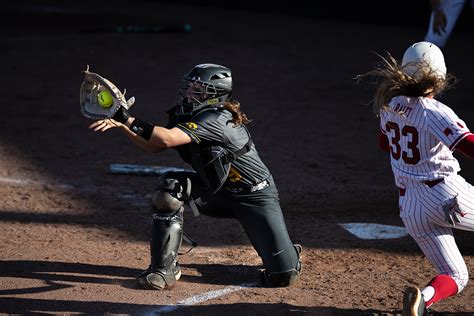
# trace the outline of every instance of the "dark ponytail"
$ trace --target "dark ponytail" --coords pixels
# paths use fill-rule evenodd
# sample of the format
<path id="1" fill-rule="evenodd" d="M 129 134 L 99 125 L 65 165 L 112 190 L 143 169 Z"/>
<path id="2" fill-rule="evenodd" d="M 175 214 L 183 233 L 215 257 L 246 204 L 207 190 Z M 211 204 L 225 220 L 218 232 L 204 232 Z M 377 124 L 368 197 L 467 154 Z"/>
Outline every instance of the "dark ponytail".
<path id="1" fill-rule="evenodd" d="M 231 112 L 233 117 L 233 118 L 232 122 L 236 125 L 245 125 L 251 122 L 251 120 L 247 118 L 246 114 L 241 111 L 240 106 L 240 102 L 234 99 L 229 100 L 224 103 L 224 108 Z"/>

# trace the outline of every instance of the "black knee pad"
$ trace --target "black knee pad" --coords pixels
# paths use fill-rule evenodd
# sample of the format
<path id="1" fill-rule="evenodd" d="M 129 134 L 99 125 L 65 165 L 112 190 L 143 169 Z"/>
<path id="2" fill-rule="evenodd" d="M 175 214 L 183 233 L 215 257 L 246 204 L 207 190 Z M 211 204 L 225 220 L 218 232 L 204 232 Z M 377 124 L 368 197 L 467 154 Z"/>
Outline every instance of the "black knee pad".
<path id="1" fill-rule="evenodd" d="M 164 174 L 158 178 L 158 184 L 156 189 L 152 196 L 152 208 L 160 213 L 172 213 L 178 211 L 184 204 L 184 198 L 183 186 L 177 178 L 167 174 Z"/>

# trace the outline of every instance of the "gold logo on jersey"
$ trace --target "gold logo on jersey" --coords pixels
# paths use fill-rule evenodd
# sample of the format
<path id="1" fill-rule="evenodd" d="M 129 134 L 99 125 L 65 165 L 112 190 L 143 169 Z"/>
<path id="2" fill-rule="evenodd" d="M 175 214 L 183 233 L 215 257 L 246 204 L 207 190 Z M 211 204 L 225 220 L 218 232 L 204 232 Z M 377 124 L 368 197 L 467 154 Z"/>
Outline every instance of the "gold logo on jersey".
<path id="1" fill-rule="evenodd" d="M 214 105 L 218 103 L 219 102 L 218 98 L 213 98 L 215 99 L 209 99 L 208 102 L 209 105 Z"/>
<path id="2" fill-rule="evenodd" d="M 193 129 L 197 129 L 197 127 L 198 127 L 196 123 L 192 122 L 187 122 L 186 125 L 188 128 Z"/>
<path id="3" fill-rule="evenodd" d="M 228 179 L 229 177 L 230 182 L 234 182 L 233 183 L 241 180 L 242 178 L 241 174 L 232 166 L 231 167 L 229 173 Z"/>

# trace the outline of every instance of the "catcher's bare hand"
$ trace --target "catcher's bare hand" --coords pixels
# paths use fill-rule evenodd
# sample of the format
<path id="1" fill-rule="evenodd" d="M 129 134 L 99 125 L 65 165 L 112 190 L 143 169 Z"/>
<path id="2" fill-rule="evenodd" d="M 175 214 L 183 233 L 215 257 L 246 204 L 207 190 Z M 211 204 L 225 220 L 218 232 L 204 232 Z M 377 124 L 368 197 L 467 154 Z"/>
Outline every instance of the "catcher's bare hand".
<path id="1" fill-rule="evenodd" d="M 112 128 L 123 128 L 126 126 L 125 125 L 112 119 L 105 119 L 103 120 L 99 120 L 93 123 L 89 126 L 89 129 L 91 129 L 96 132 L 101 131 L 99 132 L 104 132 Z"/>

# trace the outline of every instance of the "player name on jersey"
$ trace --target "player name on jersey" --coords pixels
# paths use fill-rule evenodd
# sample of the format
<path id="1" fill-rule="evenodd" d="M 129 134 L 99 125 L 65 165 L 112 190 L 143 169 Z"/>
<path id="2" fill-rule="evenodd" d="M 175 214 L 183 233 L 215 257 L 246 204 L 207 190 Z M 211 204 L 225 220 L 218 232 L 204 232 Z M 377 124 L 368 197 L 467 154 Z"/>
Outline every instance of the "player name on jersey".
<path id="1" fill-rule="evenodd" d="M 402 114 L 406 117 L 408 117 L 411 112 L 413 109 L 413 108 L 408 106 L 397 103 L 394 108 L 394 111 L 400 113 L 404 113 Z"/>

